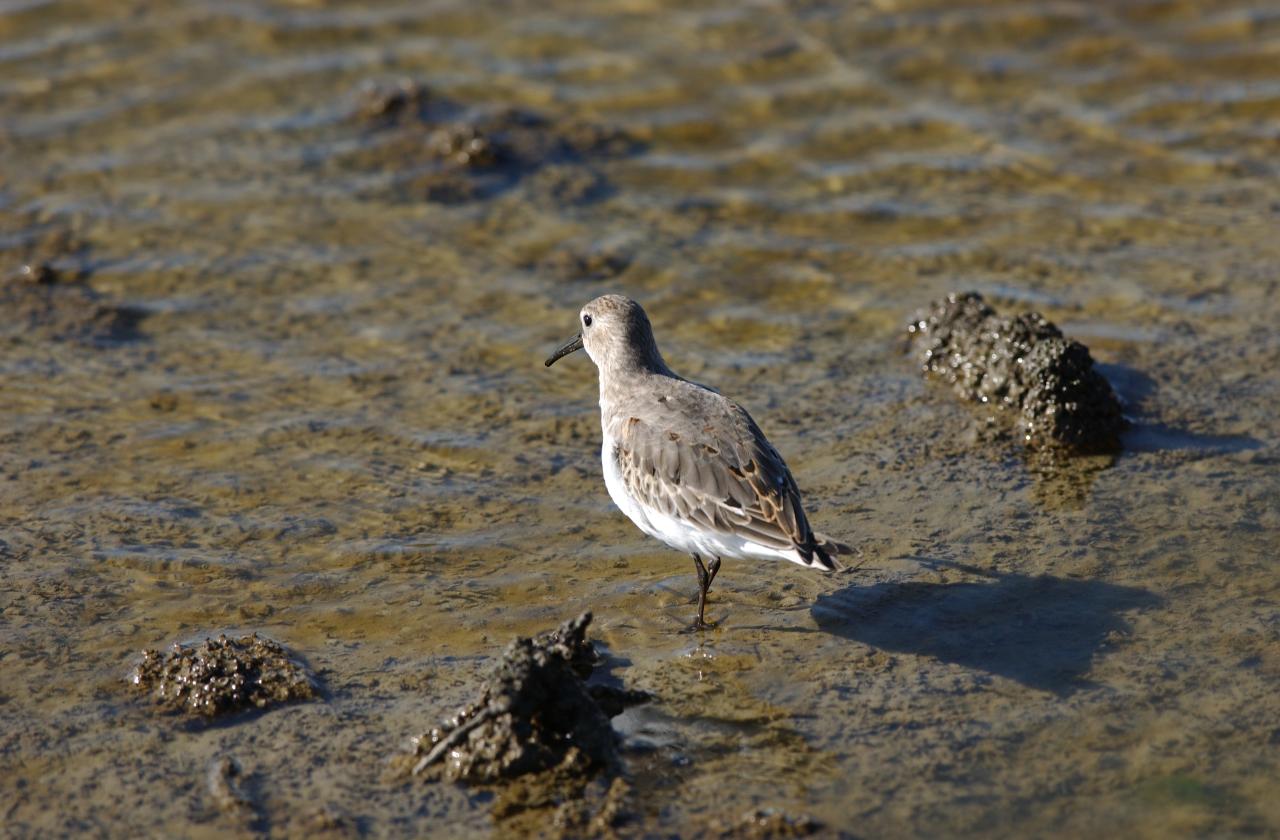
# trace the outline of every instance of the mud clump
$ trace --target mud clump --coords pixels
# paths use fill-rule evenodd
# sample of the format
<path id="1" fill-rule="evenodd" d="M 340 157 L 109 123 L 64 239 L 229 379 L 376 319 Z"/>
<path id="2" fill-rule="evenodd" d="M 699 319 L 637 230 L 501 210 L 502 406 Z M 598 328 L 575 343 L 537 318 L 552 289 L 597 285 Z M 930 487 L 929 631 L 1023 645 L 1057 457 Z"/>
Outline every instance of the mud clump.
<path id="1" fill-rule="evenodd" d="M 366 85 L 359 93 L 352 117 L 367 130 L 366 142 L 359 149 L 341 157 L 340 164 L 361 170 L 390 173 L 393 178 L 393 193 L 402 199 L 451 204 L 491 198 L 513 187 L 528 176 L 545 169 L 554 173 L 560 169 L 633 154 L 641 147 L 636 139 L 619 130 L 576 120 L 561 120 L 527 109 L 507 107 L 469 107 L 416 82 L 403 79 L 391 85 Z M 562 204 L 587 204 L 608 196 L 612 190 L 603 176 L 591 171 L 556 174 L 546 192 Z"/>
<path id="2" fill-rule="evenodd" d="M 1120 435 L 1126 425 L 1118 400 L 1105 378 L 1097 370 L 1086 346 L 1064 337 L 1057 327 L 1035 311 L 1008 317 L 999 316 L 976 292 L 953 294 L 916 314 L 907 328 L 922 369 L 944 379 L 961 398 L 1016 413 L 1015 432 L 1031 449 L 1091 453 L 1116 452 L 1120 447 Z"/>
<path id="3" fill-rule="evenodd" d="M 592 616 L 588 612 L 535 639 L 519 638 L 512 642 L 485 683 L 478 699 L 458 711 L 451 719 L 418 740 L 417 753 L 423 754 L 412 770 L 415 775 L 429 770 L 448 780 L 490 784 L 540 772 L 569 778 L 559 779 L 558 787 L 572 786 L 572 780 L 588 780 L 599 773 L 616 774 L 620 767 L 617 738 L 609 719 L 627 707 L 650 699 L 646 693 L 602 686 L 587 686 L 585 681 L 599 662 L 598 654 L 585 635 Z"/>
<path id="4" fill-rule="evenodd" d="M 525 267 L 570 281 L 598 282 L 612 279 L 624 273 L 630 266 L 633 258 L 632 254 L 617 248 L 574 249 L 568 245 L 553 250 L 537 261 L 526 263 Z"/>
<path id="5" fill-rule="evenodd" d="M 209 763 L 206 773 L 206 779 L 211 799 L 220 810 L 228 812 L 252 811 L 252 798 L 244 791 L 241 784 L 244 774 L 239 761 L 232 756 L 220 756 Z"/>
<path id="6" fill-rule="evenodd" d="M 14 342 L 37 340 L 69 341 L 91 343 L 117 343 L 140 339 L 139 324 L 148 314 L 141 309 L 123 304 L 91 287 L 88 282 L 88 246 L 70 230 L 57 224 L 24 217 L 17 221 L 16 248 L 0 255 L 0 308 L 6 315 L 0 336 Z M 14 220 L 0 220 L 0 232 L 14 224 Z"/>
<path id="7" fill-rule="evenodd" d="M 246 775 L 241 764 L 234 756 L 222 755 L 210 762 L 206 771 L 206 786 L 212 806 L 241 833 L 260 833 L 265 827 L 265 821 L 253 797 L 245 787 Z"/>
<path id="8" fill-rule="evenodd" d="M 408 79 L 401 79 L 389 84 L 366 83 L 358 92 L 355 115 L 359 120 L 377 124 L 394 124 L 406 118 L 413 118 L 423 113 L 435 98 L 433 92 L 425 86 Z"/>
<path id="9" fill-rule="evenodd" d="M 317 693 L 315 683 L 304 667 L 289 657 L 287 649 L 277 643 L 254 634 L 234 639 L 223 635 L 189 647 L 175 643 L 166 657 L 156 650 L 144 650 L 142 662 L 131 673 L 131 681 L 138 689 L 147 693 L 161 706 L 171 711 L 209 718 L 248 709 L 263 709 L 288 702 L 313 699 Z"/>
<path id="10" fill-rule="evenodd" d="M 71 341 L 116 343 L 141 339 L 139 324 L 148 314 L 139 308 L 124 305 L 96 291 L 83 280 L 69 280 L 48 264 L 23 265 L 12 279 L 0 284 L 0 307 L 7 315 L 4 333 L 12 340 L 44 338 L 60 341 Z"/>

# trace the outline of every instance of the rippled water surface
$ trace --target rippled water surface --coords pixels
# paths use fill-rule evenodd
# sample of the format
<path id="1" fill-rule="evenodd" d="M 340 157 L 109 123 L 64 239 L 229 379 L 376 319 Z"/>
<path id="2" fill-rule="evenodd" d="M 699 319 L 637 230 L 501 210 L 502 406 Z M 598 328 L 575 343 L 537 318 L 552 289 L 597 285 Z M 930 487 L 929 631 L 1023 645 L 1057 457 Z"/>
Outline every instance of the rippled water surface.
<path id="1" fill-rule="evenodd" d="M 245 831 L 389 835 L 501 833 L 488 796 L 389 775 L 386 760 L 450 710 L 506 642 L 591 608 L 615 675 L 659 699 L 623 717 L 636 791 L 629 833 L 694 833 L 758 806 L 805 814 L 850 835 L 1238 835 L 1280 832 L 1280 621 L 1277 617 L 1280 419 L 1280 11 L 1269 2 L 801 2 L 415 3 L 0 0 L 0 442 L 0 820 L 9 834 L 213 835 L 238 826 L 209 799 L 204 770 L 215 755 L 238 756 L 259 811 Z M 818 526 L 863 548 L 866 566 L 838 579 L 762 563 L 726 562 L 708 609 L 721 628 L 687 636 L 695 587 L 690 560 L 647 539 L 611 507 L 600 476 L 594 369 L 583 355 L 541 367 L 584 301 L 608 290 L 642 300 L 672 367 L 741 400 L 787 457 Z M 1036 307 L 1093 350 L 1134 422 L 1120 457 L 1046 464 L 974 428 L 984 418 L 920 376 L 903 342 L 909 315 L 941 294 L 975 288 L 1005 312 Z M 285 643 L 318 672 L 326 698 L 219 726 L 184 728 L 134 698 L 123 678 L 141 651 L 222 631 L 257 631 Z M 484 119 L 526 126 L 529 141 L 518 157 L 485 158 Z"/>

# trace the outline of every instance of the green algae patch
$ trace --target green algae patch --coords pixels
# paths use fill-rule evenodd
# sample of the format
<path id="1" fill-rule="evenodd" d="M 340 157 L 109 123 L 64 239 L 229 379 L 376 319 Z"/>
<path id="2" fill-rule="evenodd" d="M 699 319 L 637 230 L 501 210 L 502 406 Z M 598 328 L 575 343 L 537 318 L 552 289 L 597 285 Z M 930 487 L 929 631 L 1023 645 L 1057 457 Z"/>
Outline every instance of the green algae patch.
<path id="1" fill-rule="evenodd" d="M 1137 790 L 1140 798 L 1149 803 L 1156 805 L 1160 804 L 1209 808 L 1225 808 L 1238 804 L 1231 795 L 1213 786 L 1191 776 L 1183 774 L 1174 774 L 1166 777 L 1151 779 L 1138 786 Z"/>
<path id="2" fill-rule="evenodd" d="M 706 836 L 728 840 L 779 840 L 812 836 L 822 830 L 822 824 L 805 814 L 794 816 L 773 808 L 757 808 L 748 811 L 735 820 L 719 819 L 711 821 L 707 826 Z"/>
<path id="3" fill-rule="evenodd" d="M 144 650 L 142 660 L 131 673 L 130 680 L 138 690 L 144 692 L 160 706 L 170 711 L 209 719 L 249 709 L 265 709 L 286 703 L 313 699 L 318 694 L 314 679 L 279 643 L 254 634 L 235 639 L 224 635 L 189 646 L 175 643 L 166 656 L 153 649 Z"/>

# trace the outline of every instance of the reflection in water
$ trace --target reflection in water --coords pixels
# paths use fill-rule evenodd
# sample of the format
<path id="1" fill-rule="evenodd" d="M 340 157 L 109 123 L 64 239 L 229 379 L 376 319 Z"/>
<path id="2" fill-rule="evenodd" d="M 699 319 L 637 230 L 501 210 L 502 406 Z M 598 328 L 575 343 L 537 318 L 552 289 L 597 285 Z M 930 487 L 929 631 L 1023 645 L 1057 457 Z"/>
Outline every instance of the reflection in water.
<path id="1" fill-rule="evenodd" d="M 1045 510 L 1081 510 L 1087 505 L 1095 480 L 1117 462 L 1117 455 L 1095 455 L 1063 458 L 1047 452 L 1027 452 L 1026 465 L 1034 480 L 1033 496 L 1038 506 Z"/>
<path id="2" fill-rule="evenodd" d="M 820 596 L 811 611 L 816 622 L 828 632 L 882 649 L 930 657 L 1015 680 L 1028 686 L 1065 696 L 1088 685 L 1087 676 L 1094 659 L 1114 637 L 1129 630 L 1122 613 L 1158 605 L 1161 599 L 1146 590 L 1096 581 L 1006 573 L 978 572 L 989 579 L 983 582 L 885 582 L 867 586 L 852 585 L 834 593 Z"/>

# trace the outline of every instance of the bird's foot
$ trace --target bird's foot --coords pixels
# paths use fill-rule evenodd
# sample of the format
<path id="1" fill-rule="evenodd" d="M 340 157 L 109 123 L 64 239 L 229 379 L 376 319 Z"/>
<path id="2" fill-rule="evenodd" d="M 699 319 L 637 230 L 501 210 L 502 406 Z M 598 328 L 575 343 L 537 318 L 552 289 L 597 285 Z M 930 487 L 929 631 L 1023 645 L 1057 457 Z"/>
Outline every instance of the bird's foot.
<path id="1" fill-rule="evenodd" d="M 838 574 L 848 574 L 857 571 L 862 570 L 869 558 L 860 546 L 850 546 L 851 550 L 848 555 L 843 555 L 841 558 L 840 568 L 838 570 Z M 851 560 L 845 559 L 846 557 L 851 558 Z"/>
<path id="2" fill-rule="evenodd" d="M 689 633 L 702 632 L 718 628 L 718 622 L 707 622 L 701 617 L 697 617 L 692 624 L 682 632 Z"/>

